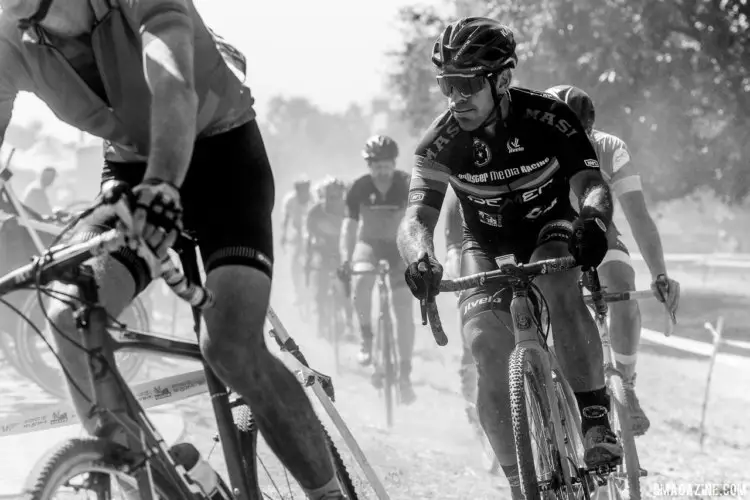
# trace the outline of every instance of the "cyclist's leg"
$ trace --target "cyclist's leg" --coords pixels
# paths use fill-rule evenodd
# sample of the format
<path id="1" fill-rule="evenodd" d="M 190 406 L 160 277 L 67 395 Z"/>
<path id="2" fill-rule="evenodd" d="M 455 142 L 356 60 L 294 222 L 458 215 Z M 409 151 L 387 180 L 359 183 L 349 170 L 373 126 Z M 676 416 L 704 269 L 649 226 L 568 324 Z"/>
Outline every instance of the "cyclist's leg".
<path id="1" fill-rule="evenodd" d="M 466 413 L 471 424 L 477 424 L 476 406 L 477 402 L 477 386 L 478 376 L 476 367 L 471 350 L 471 346 L 467 343 L 465 338 L 462 334 L 462 354 L 460 362 L 459 372 L 461 387 L 461 393 L 466 403 Z M 460 310 L 459 312 L 459 323 L 460 321 Z"/>
<path id="2" fill-rule="evenodd" d="M 582 429 L 586 448 L 585 461 L 590 466 L 600 465 L 620 458 L 622 450 L 611 432 L 607 415 L 609 408 L 609 399 L 604 384 L 602 348 L 596 325 L 578 290 L 577 280 L 581 272 L 577 269 L 537 278 L 536 283 L 541 290 L 548 306 L 554 334 L 554 344 L 563 372 L 575 393 L 582 415 Z M 531 258 L 532 262 L 540 260 L 568 256 L 568 243 L 573 225 L 567 220 L 552 220 L 542 227 L 538 235 L 537 247 Z"/>
<path id="3" fill-rule="evenodd" d="M 500 287 L 487 284 L 462 293 L 459 300 L 459 306 L 464 342 L 469 346 L 476 364 L 477 380 L 477 411 L 480 423 L 512 488 L 513 498 L 522 498 L 515 452 L 510 404 L 508 374 L 509 356 L 515 346 L 514 333 L 507 328 L 512 322 L 509 312 L 511 294 L 506 291 L 500 294 Z M 486 253 L 481 246 L 472 239 L 467 238 L 464 244 L 461 264 L 462 276 L 497 269 L 493 255 Z"/>
<path id="4" fill-rule="evenodd" d="M 256 417 L 259 428 L 269 446 L 312 498 L 321 498 L 325 492 L 339 490 L 321 425 L 301 385 L 281 361 L 268 350 L 264 336 L 264 323 L 269 300 L 273 256 L 271 214 L 274 197 L 273 177 L 257 124 L 253 121 L 234 130 L 198 141 L 195 148 L 191 170 L 182 188 L 186 227 L 196 231 L 207 274 L 207 285 L 216 295 L 216 304 L 205 312 L 207 331 L 201 337 L 201 347 L 206 360 L 222 380 L 245 399 Z"/>
<path id="5" fill-rule="evenodd" d="M 642 435 L 649 429 L 650 423 L 637 398 L 634 387 L 635 381 L 635 370 L 638 346 L 641 332 L 641 316 L 637 301 L 622 301 L 609 304 L 610 325 L 611 341 L 615 355 L 616 365 L 623 375 L 623 379 L 630 412 L 634 435 Z M 635 272 L 631 264 L 630 257 L 626 247 L 619 239 L 615 239 L 598 270 L 602 285 L 610 292 L 630 291 L 635 290 Z"/>
<path id="6" fill-rule="evenodd" d="M 414 402 L 416 398 L 411 382 L 412 358 L 414 347 L 415 328 L 414 317 L 414 299 L 405 282 L 404 275 L 406 268 L 395 242 L 382 245 L 382 254 L 378 256 L 387 260 L 390 267 L 391 298 L 395 320 L 398 346 L 401 403 L 410 404 Z"/>
<path id="7" fill-rule="evenodd" d="M 89 363 L 87 355 L 80 349 L 81 338 L 66 295 L 65 302 L 52 300 L 48 309 L 51 322 L 58 328 L 51 328 L 57 353 L 63 365 L 73 379 L 73 384 L 69 383 L 72 401 L 84 427 L 90 433 L 105 436 L 110 436 L 109 429 L 94 428 L 95 422 L 85 416 L 90 414 L 92 395 L 87 370 Z M 90 260 L 98 286 L 99 300 L 111 317 L 118 317 L 136 295 L 144 290 L 149 283 L 149 275 L 145 263 L 138 258 L 134 252 L 124 249 L 114 254 Z M 124 181 L 131 185 L 137 184 L 142 178 L 146 168 L 145 164 L 109 163 L 105 169 L 102 181 L 113 180 Z M 76 229 L 71 241 L 85 241 L 114 227 L 114 218 L 91 218 L 81 223 Z M 52 288 L 69 296 L 80 297 L 80 292 L 76 286 L 55 283 Z M 102 421 L 105 428 L 115 424 L 104 416 Z M 125 437 L 120 435 L 112 438 L 126 445 Z M 109 362 L 114 362 L 110 352 Z"/>
<path id="8" fill-rule="evenodd" d="M 361 336 L 361 348 L 357 360 L 363 365 L 369 365 L 372 361 L 372 344 L 373 340 L 372 319 L 372 294 L 376 277 L 371 274 L 353 276 L 353 302 L 360 326 Z M 352 258 L 353 262 L 352 267 L 354 271 L 361 271 L 374 270 L 377 264 L 373 246 L 363 241 L 357 241 Z"/>

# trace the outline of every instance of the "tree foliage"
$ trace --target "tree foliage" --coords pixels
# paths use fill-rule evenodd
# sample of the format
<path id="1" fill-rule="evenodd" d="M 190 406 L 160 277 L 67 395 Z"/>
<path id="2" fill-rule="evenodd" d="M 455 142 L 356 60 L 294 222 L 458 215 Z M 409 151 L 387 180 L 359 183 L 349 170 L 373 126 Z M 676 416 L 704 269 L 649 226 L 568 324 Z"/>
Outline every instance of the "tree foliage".
<path id="1" fill-rule="evenodd" d="M 578 85 L 591 95 L 597 107 L 597 127 L 621 137 L 632 149 L 650 196 L 659 199 L 677 198 L 706 185 L 731 202 L 740 202 L 750 191 L 750 31 L 748 27 L 750 4 L 747 0 L 529 0 L 520 3 L 507 0 L 455 0 L 454 18 L 463 15 L 489 15 L 513 27 L 518 44 L 519 66 L 515 74 L 518 85 L 540 89 L 563 83 Z M 434 83 L 429 54 L 435 38 L 450 20 L 428 8 L 406 8 L 399 13 L 404 39 L 402 47 L 393 54 L 394 68 L 390 83 L 401 99 L 402 112 L 417 134 L 445 107 Z"/>

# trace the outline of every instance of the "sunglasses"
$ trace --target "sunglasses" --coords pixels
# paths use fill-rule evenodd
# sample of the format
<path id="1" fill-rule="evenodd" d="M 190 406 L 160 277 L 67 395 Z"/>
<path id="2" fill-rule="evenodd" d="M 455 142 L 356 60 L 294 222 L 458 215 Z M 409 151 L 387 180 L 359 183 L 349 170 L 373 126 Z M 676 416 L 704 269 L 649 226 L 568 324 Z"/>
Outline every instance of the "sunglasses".
<path id="1" fill-rule="evenodd" d="M 24 31 L 27 30 L 33 26 L 37 25 L 43 21 L 46 17 L 53 2 L 53 0 L 41 0 L 36 12 L 32 15 L 26 18 L 18 20 L 18 28 Z"/>
<path id="2" fill-rule="evenodd" d="M 437 76 L 437 81 L 441 91 L 446 96 L 450 96 L 454 88 L 464 97 L 467 98 L 477 93 L 483 89 L 486 83 L 488 75 L 462 74 L 445 74 Z"/>

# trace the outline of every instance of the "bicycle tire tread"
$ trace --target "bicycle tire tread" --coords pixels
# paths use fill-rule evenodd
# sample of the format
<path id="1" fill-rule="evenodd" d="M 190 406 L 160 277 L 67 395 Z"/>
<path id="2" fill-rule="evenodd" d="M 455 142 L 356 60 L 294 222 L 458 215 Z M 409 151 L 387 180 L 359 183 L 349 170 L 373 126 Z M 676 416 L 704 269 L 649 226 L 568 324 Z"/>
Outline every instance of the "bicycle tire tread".
<path id="1" fill-rule="evenodd" d="M 626 469 L 629 492 L 629 500 L 641 500 L 640 475 L 640 464 L 635 443 L 635 438 L 630 425 L 630 418 L 622 378 L 619 373 L 611 373 L 608 378 L 607 383 L 611 393 L 611 398 L 617 418 L 620 424 L 621 442 L 623 449 L 624 457 L 623 461 Z"/>
<path id="2" fill-rule="evenodd" d="M 101 439 L 93 438 L 75 438 L 60 443 L 49 450 L 36 464 L 26 479 L 22 499 L 27 500 L 49 500 L 48 491 L 49 483 L 55 479 L 55 475 L 59 470 L 69 466 L 84 454 L 98 456 L 91 463 L 101 463 L 116 470 L 126 464 L 120 461 L 117 456 L 118 452 L 126 452 L 125 448 L 115 443 Z M 162 491 L 166 498 L 179 498 L 179 495 L 154 467 L 152 468 L 153 480 L 157 489 Z"/>
<path id="3" fill-rule="evenodd" d="M 257 472 L 247 471 L 248 467 L 255 468 L 257 452 L 257 436 L 258 428 L 251 410 L 248 405 L 242 405 L 236 408 L 235 417 L 235 424 L 239 432 L 240 445 L 245 469 L 247 473 L 257 477 Z M 343 489 L 349 500 L 358 500 L 358 496 L 352 479 L 346 466 L 330 435 L 322 422 L 318 419 L 324 434 L 325 439 L 334 464 L 334 473 L 338 478 Z M 256 483 L 255 487 L 259 487 Z"/>
<path id="4" fill-rule="evenodd" d="M 526 500 L 539 500 L 541 496 L 538 489 L 536 474 L 531 443 L 527 409 L 525 400 L 524 367 L 526 360 L 531 357 L 531 352 L 522 346 L 513 350 L 510 358 L 509 371 L 510 402 L 514 440 L 519 473 L 520 486 Z"/>

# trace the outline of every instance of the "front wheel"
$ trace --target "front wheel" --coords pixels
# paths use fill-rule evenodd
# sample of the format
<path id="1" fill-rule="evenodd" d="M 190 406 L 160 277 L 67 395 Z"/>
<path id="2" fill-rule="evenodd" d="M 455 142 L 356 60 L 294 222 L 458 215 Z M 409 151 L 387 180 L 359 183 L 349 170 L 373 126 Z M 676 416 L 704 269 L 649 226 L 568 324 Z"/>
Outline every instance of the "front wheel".
<path id="1" fill-rule="evenodd" d="M 297 484 L 293 485 L 288 472 L 281 464 L 272 464 L 262 459 L 258 452 L 258 429 L 253 415 L 248 405 L 242 405 L 234 409 L 234 418 L 239 437 L 239 445 L 243 458 L 243 468 L 251 488 L 249 500 L 264 500 L 296 498 L 302 494 Z M 359 498 L 354 487 L 353 482 L 339 452 L 325 428 L 321 423 L 327 445 L 333 461 L 334 471 L 344 494 L 348 500 L 355 500 Z M 263 473 L 259 473 L 259 464 Z"/>
<path id="2" fill-rule="evenodd" d="M 534 500 L 558 498 L 582 498 L 569 491 L 565 483 L 561 461 L 562 451 L 558 449 L 551 409 L 545 386 L 545 377 L 537 353 L 524 347 L 517 347 L 511 355 L 509 369 L 512 422 L 521 489 L 527 500 Z"/>
<path id="3" fill-rule="evenodd" d="M 127 500 L 139 497 L 136 479 L 129 471 L 133 464 L 127 463 L 124 458 L 128 451 L 121 446 L 106 440 L 90 438 L 67 440 L 50 450 L 47 454 L 35 467 L 27 478 L 23 499 L 28 500 L 55 500 L 71 498 L 79 498 L 83 491 L 90 491 L 94 498 Z M 152 476 L 158 500 L 173 500 L 181 497 L 180 493 L 174 489 L 169 481 L 162 476 L 156 468 L 152 468 Z M 84 493 L 83 498 L 88 496 Z"/>
<path id="4" fill-rule="evenodd" d="M 608 390 L 610 394 L 612 406 L 614 411 L 610 412 L 610 419 L 611 427 L 619 439 L 623 448 L 624 460 L 614 473 L 610 474 L 608 481 L 609 499 L 616 499 L 641 500 L 640 480 L 641 470 L 635 442 L 635 437 L 632 431 L 631 421 L 621 374 L 615 371 L 609 371 L 606 377 Z"/>

